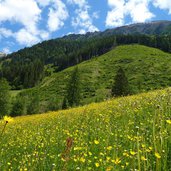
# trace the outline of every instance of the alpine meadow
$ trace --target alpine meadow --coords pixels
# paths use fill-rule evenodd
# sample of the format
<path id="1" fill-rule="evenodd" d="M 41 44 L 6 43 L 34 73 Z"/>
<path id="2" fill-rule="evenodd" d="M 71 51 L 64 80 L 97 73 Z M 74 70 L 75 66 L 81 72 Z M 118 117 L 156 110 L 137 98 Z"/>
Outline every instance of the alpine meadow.
<path id="1" fill-rule="evenodd" d="M 84 34 L 69 34 L 62 37 L 43 41 L 30 46 L 8 54 L 0 52 L 0 171 L 97 171 L 171 171 L 171 21 L 160 20 L 151 22 L 133 24 L 102 31 L 88 32 Z M 0 29 L 0 40 L 6 38 L 12 33 L 8 30 Z M 46 1 L 42 4 L 42 8 L 46 8 Z M 36 32 L 37 36 L 41 31 L 45 34 L 42 29 Z M 4 2 L 0 2 L 0 10 L 2 7 Z M 55 2 L 60 4 L 63 3 L 59 0 Z M 68 3 L 73 3 L 76 1 L 68 1 Z M 53 9 L 48 9 L 53 13 Z M 13 37 L 19 34 L 15 33 Z M 30 35 L 26 34 L 28 39 Z M 86 6 L 86 10 L 90 9 Z M 1 37 L 1 33 L 5 34 Z"/>
<path id="2" fill-rule="evenodd" d="M 104 170 L 110 171 L 115 170 L 170 170 L 171 162 L 171 122 L 170 118 L 171 112 L 171 89 L 165 89 L 133 96 L 123 97 L 100 103 L 95 103 L 81 107 L 55 112 L 49 112 L 45 114 L 28 116 L 17 117 L 13 119 L 6 117 L 1 121 L 0 126 L 2 130 L 6 123 L 5 131 L 1 133 L 0 155 L 1 159 L 1 170 L 35 170 L 39 171 L 46 170 L 91 170 L 95 171 Z"/>

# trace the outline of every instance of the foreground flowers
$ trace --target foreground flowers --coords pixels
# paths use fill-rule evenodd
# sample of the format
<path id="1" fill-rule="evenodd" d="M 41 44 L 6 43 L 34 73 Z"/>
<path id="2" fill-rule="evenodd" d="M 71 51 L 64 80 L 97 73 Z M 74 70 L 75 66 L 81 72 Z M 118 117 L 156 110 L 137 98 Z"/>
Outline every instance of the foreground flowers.
<path id="1" fill-rule="evenodd" d="M 171 120 L 167 120 L 165 121 L 169 124 L 171 124 Z"/>
<path id="2" fill-rule="evenodd" d="M 8 116 L 4 116 L 3 119 L 4 122 L 5 120 L 5 123 L 1 133 L 1 137 L 5 131 L 5 129 L 8 123 L 13 122 L 13 118 Z"/>
<path id="3" fill-rule="evenodd" d="M 97 171 L 102 170 L 107 171 L 120 170 L 155 170 L 160 171 L 165 170 L 169 170 L 170 154 L 168 149 L 171 142 L 170 120 L 168 120 L 171 114 L 170 107 L 171 105 L 169 101 L 171 94 L 167 91 L 160 91 L 128 97 L 120 98 L 102 103 L 90 105 L 64 111 L 50 112 L 45 114 L 20 117 L 15 118 L 15 123 L 12 118 L 5 116 L 0 123 L 0 129 L 7 125 L 3 134 L 0 139 L 0 170 L 9 170 L 13 171 L 18 170 L 66 170 Z"/>
<path id="4" fill-rule="evenodd" d="M 14 121 L 14 119 L 12 117 L 8 116 L 4 116 L 3 119 L 5 122 L 9 123 Z"/>
<path id="5" fill-rule="evenodd" d="M 156 158 L 159 159 L 161 158 L 161 155 L 160 154 L 156 152 L 155 155 Z"/>

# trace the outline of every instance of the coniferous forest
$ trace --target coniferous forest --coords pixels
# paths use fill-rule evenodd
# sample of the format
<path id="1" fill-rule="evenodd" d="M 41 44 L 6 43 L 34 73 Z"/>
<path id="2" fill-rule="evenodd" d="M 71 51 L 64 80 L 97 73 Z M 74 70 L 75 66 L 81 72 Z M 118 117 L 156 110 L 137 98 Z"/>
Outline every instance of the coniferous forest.
<path id="1" fill-rule="evenodd" d="M 33 87 L 39 83 L 43 78 L 49 74 L 48 70 L 45 66 L 49 65 L 57 72 L 69 67 L 90 59 L 101 55 L 107 52 L 113 48 L 120 45 L 129 44 L 138 44 L 156 48 L 160 49 L 166 52 L 171 52 L 171 36 L 169 35 L 160 36 L 152 35 L 115 35 L 111 36 L 104 35 L 106 36 L 96 36 L 79 40 L 71 40 L 63 38 L 54 40 L 47 41 L 36 45 L 30 48 L 26 48 L 10 55 L 8 55 L 6 59 L 1 59 L 2 65 L 0 72 L 0 77 L 3 77 L 7 79 L 12 87 L 12 89 L 20 89 Z"/>

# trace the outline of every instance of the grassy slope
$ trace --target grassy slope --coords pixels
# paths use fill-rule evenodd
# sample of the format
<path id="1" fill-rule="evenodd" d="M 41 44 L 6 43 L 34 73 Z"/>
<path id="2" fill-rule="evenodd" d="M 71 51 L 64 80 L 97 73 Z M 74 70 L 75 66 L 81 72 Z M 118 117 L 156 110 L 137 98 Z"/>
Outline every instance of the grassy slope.
<path id="1" fill-rule="evenodd" d="M 68 110 L 48 113 L 39 115 L 20 117 L 15 118 L 14 122 L 8 123 L 5 132 L 0 138 L 0 170 L 30 170 L 34 171 L 51 170 L 66 170 L 73 171 L 78 170 L 85 171 L 89 170 L 96 171 L 109 171 L 113 170 L 117 171 L 126 170 L 154 170 L 159 171 L 171 169 L 171 102 L 171 90 L 167 89 L 162 91 L 158 91 L 127 97 L 117 99 L 97 104 L 91 104 L 86 106 Z M 0 129 L 3 129 L 5 122 L 0 120 Z M 66 139 L 70 138 L 70 145 L 66 146 Z"/>
<path id="2" fill-rule="evenodd" d="M 110 97 L 110 90 L 113 83 L 113 79 L 117 70 L 119 66 L 123 67 L 129 79 L 130 84 L 132 88 L 133 93 L 143 92 L 149 90 L 158 89 L 162 87 L 166 87 L 171 85 L 171 55 L 163 52 L 157 49 L 147 47 L 139 45 L 127 45 L 125 46 L 120 46 L 101 56 L 79 64 L 79 70 L 81 74 L 82 104 L 86 104 L 95 101 L 100 101 L 106 98 Z M 56 104 L 60 107 L 64 96 L 67 82 L 70 74 L 73 69 L 73 66 L 61 72 L 56 73 L 50 77 L 45 78 L 43 82 L 38 87 L 24 91 L 25 94 L 29 93 L 33 94 L 38 92 L 42 101 L 42 107 L 43 105 L 42 111 L 49 106 Z"/>

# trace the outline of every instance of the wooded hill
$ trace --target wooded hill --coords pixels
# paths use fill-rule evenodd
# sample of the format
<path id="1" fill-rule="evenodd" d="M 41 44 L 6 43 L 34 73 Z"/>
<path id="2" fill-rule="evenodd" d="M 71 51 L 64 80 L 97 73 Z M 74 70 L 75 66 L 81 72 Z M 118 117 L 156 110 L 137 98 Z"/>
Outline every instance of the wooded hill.
<path id="1" fill-rule="evenodd" d="M 136 24 L 117 28 L 115 29 L 107 30 L 103 32 L 88 33 L 84 35 L 70 35 L 60 38 L 42 42 L 32 47 L 23 49 L 9 55 L 7 57 L 0 60 L 1 62 L 0 77 L 5 77 L 10 83 L 13 89 L 20 89 L 33 87 L 36 85 L 38 85 L 45 76 L 49 76 L 53 71 L 57 72 L 69 67 L 90 59 L 93 57 L 99 56 L 109 51 L 113 48 L 119 45 L 130 44 L 136 43 L 152 47 L 158 48 L 167 52 L 171 52 L 171 36 L 168 34 L 171 33 L 171 21 L 159 21 L 157 22 Z"/>
<path id="2" fill-rule="evenodd" d="M 60 38 L 42 42 L 32 47 L 23 49 L 11 54 L 4 58 L 0 58 L 0 78 L 6 78 L 12 89 L 12 103 L 10 111 L 16 115 L 38 113 L 53 110 L 61 109 L 62 107 L 67 105 L 66 97 L 67 95 L 69 82 L 72 83 L 71 78 L 76 64 L 78 68 L 79 82 L 80 99 L 78 104 L 81 105 L 87 104 L 93 102 L 98 102 L 111 97 L 114 82 L 116 74 L 119 68 L 122 67 L 123 71 L 128 79 L 130 91 L 129 94 L 133 94 L 145 91 L 171 86 L 171 55 L 169 54 L 171 51 L 171 41 L 170 30 L 171 22 L 167 21 L 159 21 L 161 22 L 144 23 L 131 25 L 109 30 L 102 32 L 88 33 L 84 35 L 77 35 L 73 34 Z M 12 111 L 17 111 L 16 113 Z M 161 52 L 163 51 L 168 53 Z"/>
<path id="3" fill-rule="evenodd" d="M 165 87 L 171 86 L 171 54 L 163 52 L 160 50 L 140 45 L 125 45 L 123 46 L 119 46 L 115 48 L 109 52 L 99 57 L 95 57 L 78 65 L 77 64 L 80 77 L 80 88 L 81 94 L 80 105 L 84 105 L 93 102 L 97 102 L 102 101 L 111 97 L 111 89 L 114 82 L 114 78 L 119 67 L 122 67 L 124 70 L 128 79 L 132 95 L 141 92 L 145 92 L 150 90 L 159 89 Z M 45 112 L 45 111 L 61 109 L 63 100 L 66 94 L 68 82 L 73 71 L 75 67 L 71 67 L 62 71 L 55 73 L 50 76 L 46 77 L 39 85 L 34 88 L 21 91 L 18 95 L 17 99 L 22 99 L 21 101 L 25 107 L 23 114 L 30 113 L 30 104 L 35 106 L 33 113 Z"/>

